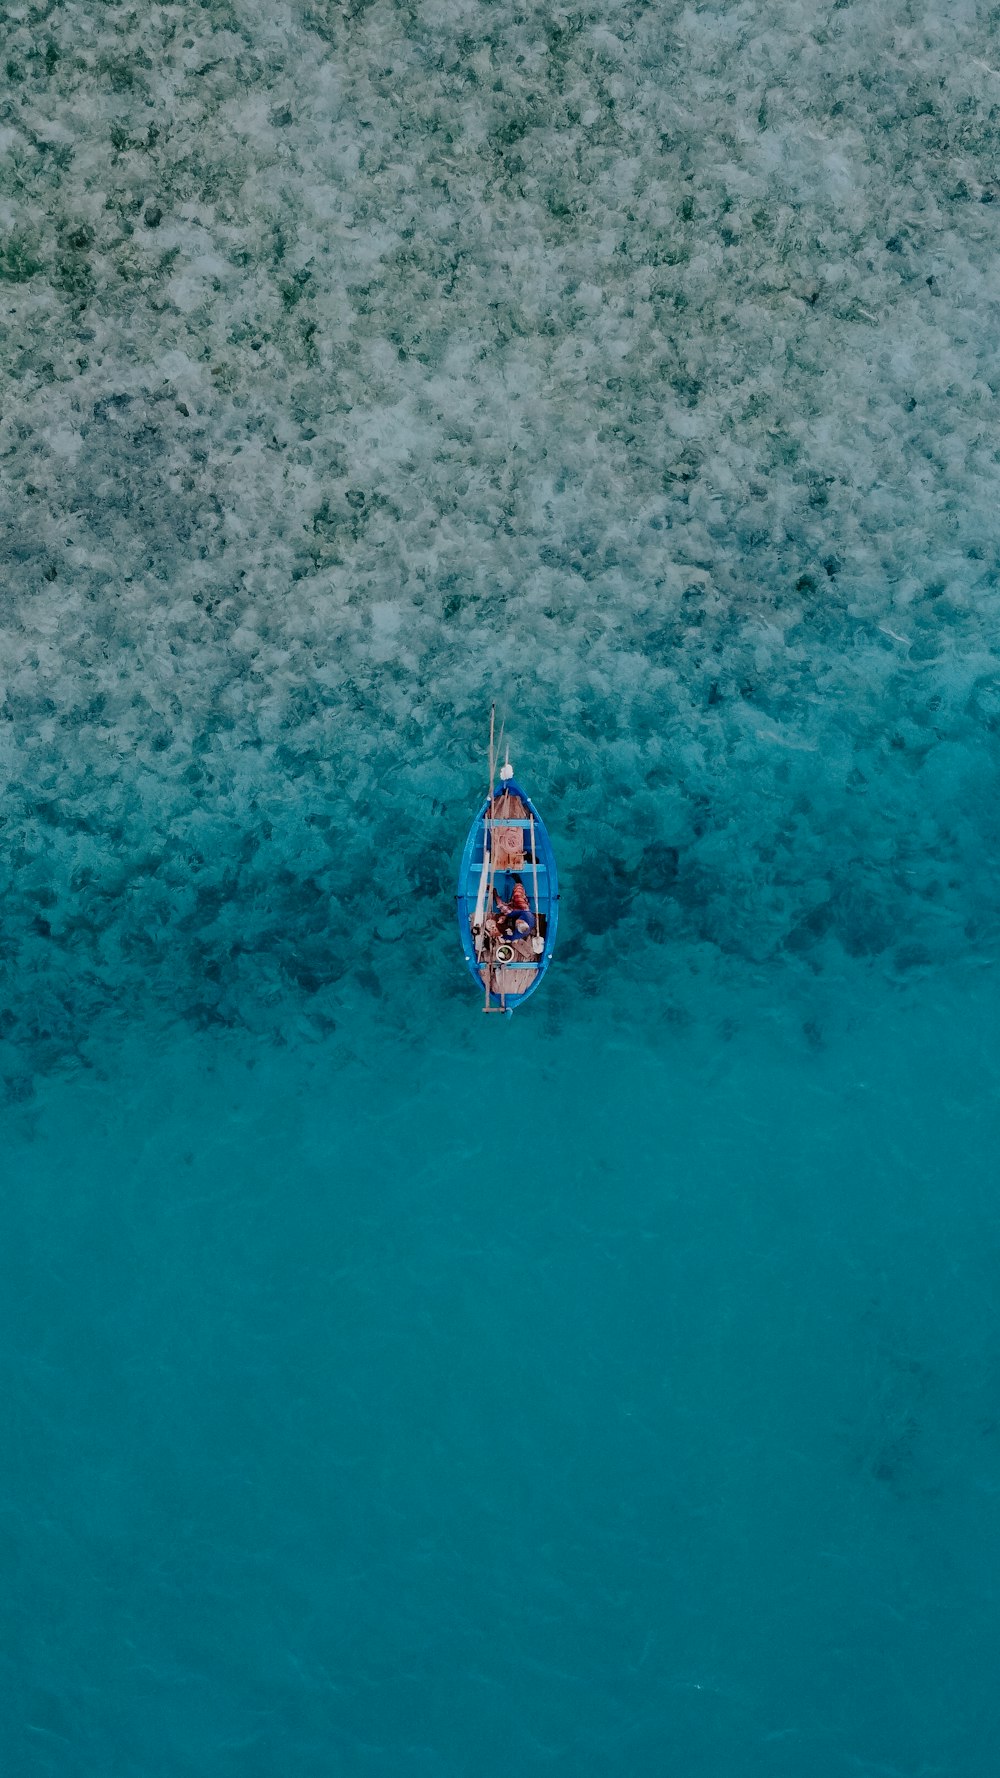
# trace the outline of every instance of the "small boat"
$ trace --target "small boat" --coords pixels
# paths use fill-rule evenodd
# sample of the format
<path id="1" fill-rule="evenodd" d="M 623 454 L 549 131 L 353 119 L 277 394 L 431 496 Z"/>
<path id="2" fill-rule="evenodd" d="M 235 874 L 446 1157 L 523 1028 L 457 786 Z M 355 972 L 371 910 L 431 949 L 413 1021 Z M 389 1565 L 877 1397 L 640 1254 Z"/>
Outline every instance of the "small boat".
<path id="1" fill-rule="evenodd" d="M 466 962 L 482 994 L 484 1011 L 510 1013 L 535 992 L 551 960 L 557 930 L 559 893 L 556 864 L 546 829 L 531 799 L 515 779 L 508 752 L 497 783 L 497 751 L 494 747 L 495 706 L 490 716 L 489 793 L 475 818 L 465 845 L 459 875 L 457 901 L 458 920 Z"/>

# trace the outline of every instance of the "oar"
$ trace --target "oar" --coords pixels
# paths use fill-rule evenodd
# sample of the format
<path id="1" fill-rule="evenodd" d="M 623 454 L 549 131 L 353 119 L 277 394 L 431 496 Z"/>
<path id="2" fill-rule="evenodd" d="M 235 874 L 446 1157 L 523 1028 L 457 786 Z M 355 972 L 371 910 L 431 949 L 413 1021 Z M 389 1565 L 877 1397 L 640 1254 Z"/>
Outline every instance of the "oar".
<path id="1" fill-rule="evenodd" d="M 535 934 L 532 948 L 535 954 L 539 958 L 544 950 L 544 940 L 541 935 L 540 928 L 540 911 L 538 887 L 538 867 L 533 813 L 529 812 L 530 832 L 531 838 L 535 913 Z"/>
<path id="2" fill-rule="evenodd" d="M 488 888 L 483 909 L 483 948 L 488 951 L 485 923 L 491 911 L 493 884 L 493 848 L 491 822 L 495 768 L 494 740 L 495 724 L 495 701 L 491 706 L 489 757 L 489 785 L 484 820 L 484 870 L 488 870 Z M 484 1011 L 489 1011 L 490 993 L 490 976 L 489 957 L 487 953 L 487 964 L 484 972 L 485 990 Z"/>

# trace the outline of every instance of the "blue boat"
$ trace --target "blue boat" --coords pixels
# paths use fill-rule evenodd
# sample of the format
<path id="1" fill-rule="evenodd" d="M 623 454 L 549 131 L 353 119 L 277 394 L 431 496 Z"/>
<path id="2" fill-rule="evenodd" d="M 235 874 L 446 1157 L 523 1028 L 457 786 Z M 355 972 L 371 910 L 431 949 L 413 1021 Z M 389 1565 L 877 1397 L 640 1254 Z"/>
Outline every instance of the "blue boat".
<path id="1" fill-rule="evenodd" d="M 551 960 L 556 937 L 559 893 L 556 863 L 545 826 L 529 796 L 514 777 L 508 756 L 497 778 L 493 739 L 494 719 L 491 714 L 490 755 L 490 792 L 473 821 L 464 849 L 458 881 L 457 908 L 462 945 L 468 968 L 480 991 L 484 1011 L 510 1013 L 534 994 Z"/>

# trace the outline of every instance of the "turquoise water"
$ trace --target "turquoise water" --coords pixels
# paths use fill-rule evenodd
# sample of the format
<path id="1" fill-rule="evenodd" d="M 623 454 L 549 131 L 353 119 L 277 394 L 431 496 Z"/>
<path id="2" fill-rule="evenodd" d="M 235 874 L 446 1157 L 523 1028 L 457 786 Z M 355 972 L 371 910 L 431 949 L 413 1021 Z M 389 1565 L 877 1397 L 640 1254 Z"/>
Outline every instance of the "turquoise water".
<path id="1" fill-rule="evenodd" d="M 557 976 L 545 1020 L 488 1021 L 463 1003 L 413 1039 L 356 1011 L 353 1054 L 337 1042 L 242 1052 L 214 1034 L 124 1046 L 103 1078 L 54 1083 L 14 1117 L 4 1216 L 5 1564 L 10 1638 L 5 1665 L 8 1769 L 51 1772 L 730 1772 L 989 1772 L 996 1758 L 998 1467 L 995 1174 L 997 1017 L 989 980 L 964 979 L 907 994 L 855 981 L 831 1040 L 804 1042 L 794 1017 L 752 992 L 732 1032 L 573 1018 Z"/>
<path id="2" fill-rule="evenodd" d="M 466 4 L 261 7 L 238 3 L 149 10 L 9 7 L 0 121 L 3 580 L 0 584 L 0 1359 L 5 1436 L 0 1443 L 0 1765 L 5 1773 L 136 1778 L 503 1778 L 533 1772 L 739 1778 L 992 1778 L 1000 1762 L 998 1222 L 998 563 L 996 308 L 1000 41 L 984 7 L 640 7 L 557 14 Z M 563 884 L 558 955 L 538 995 L 510 1021 L 482 1018 L 453 927 L 454 872 L 484 785 L 488 707 L 506 709 L 513 762 L 549 825 Z"/>

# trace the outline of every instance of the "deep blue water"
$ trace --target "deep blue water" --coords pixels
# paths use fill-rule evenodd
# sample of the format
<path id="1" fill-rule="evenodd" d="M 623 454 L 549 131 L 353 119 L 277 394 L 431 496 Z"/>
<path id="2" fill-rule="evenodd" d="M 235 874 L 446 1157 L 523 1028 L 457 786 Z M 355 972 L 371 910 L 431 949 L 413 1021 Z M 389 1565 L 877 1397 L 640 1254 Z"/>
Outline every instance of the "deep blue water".
<path id="1" fill-rule="evenodd" d="M 505 1778 L 544 1771 L 572 1778 L 993 1778 L 1000 1765 L 1000 1350 L 996 1152 L 1000 1133 L 997 230 L 1000 213 L 1000 40 L 986 6 L 611 6 L 565 14 L 472 4 L 9 8 L 0 105 L 0 1371 L 0 1772 L 61 1778 Z M 454 870 L 483 785 L 491 700 L 505 709 L 515 767 L 547 819 L 563 882 L 558 956 L 538 996 L 509 1022 L 481 1017 L 453 928 Z"/>

